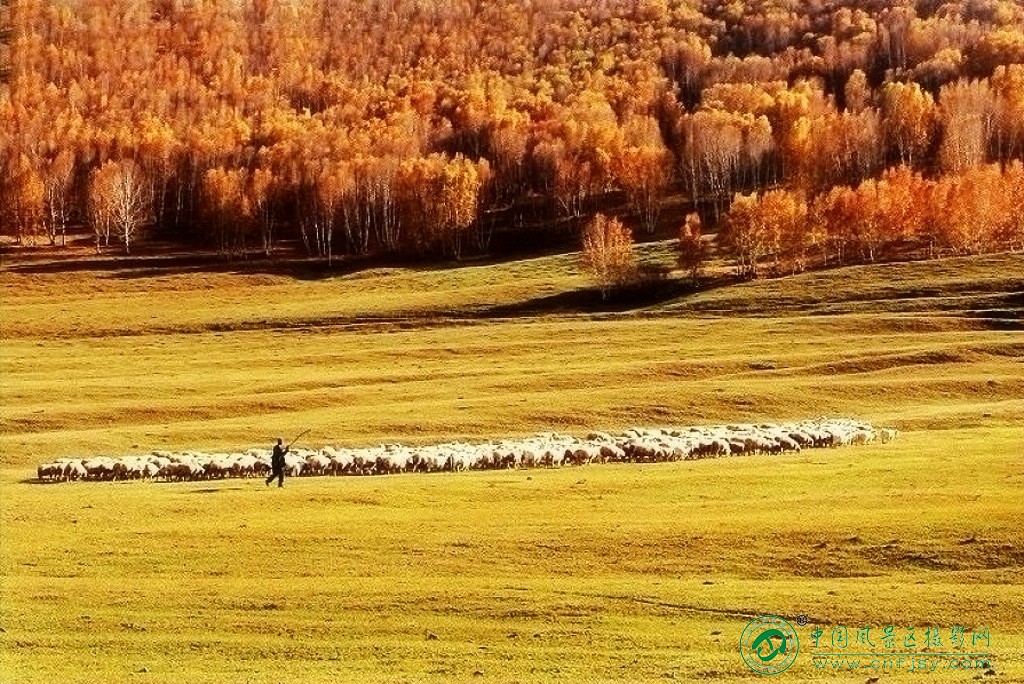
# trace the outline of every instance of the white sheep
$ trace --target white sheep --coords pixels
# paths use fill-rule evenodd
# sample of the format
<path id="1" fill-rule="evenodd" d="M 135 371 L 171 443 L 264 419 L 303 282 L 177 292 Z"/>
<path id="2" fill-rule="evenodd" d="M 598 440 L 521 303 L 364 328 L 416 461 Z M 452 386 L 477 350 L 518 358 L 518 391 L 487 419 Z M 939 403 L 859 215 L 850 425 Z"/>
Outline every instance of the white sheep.
<path id="1" fill-rule="evenodd" d="M 748 454 L 775 454 L 798 451 L 802 449 L 891 442 L 898 434 L 895 429 L 874 427 L 862 421 L 844 418 L 822 419 L 783 424 L 769 423 L 679 427 L 634 427 L 617 436 L 602 432 L 590 432 L 585 440 L 550 431 L 521 439 L 479 443 L 449 442 L 412 448 L 394 443 L 354 449 L 326 446 L 319 450 L 296 448 L 284 456 L 287 475 L 359 475 L 517 468 L 580 466 L 596 462 L 660 462 Z M 270 450 L 250 449 L 241 453 L 220 453 L 155 451 L 146 456 L 127 456 L 115 459 L 102 456 L 85 459 L 61 459 L 39 465 L 36 473 L 41 480 L 122 480 L 159 478 L 178 481 L 263 475 L 270 471 Z"/>

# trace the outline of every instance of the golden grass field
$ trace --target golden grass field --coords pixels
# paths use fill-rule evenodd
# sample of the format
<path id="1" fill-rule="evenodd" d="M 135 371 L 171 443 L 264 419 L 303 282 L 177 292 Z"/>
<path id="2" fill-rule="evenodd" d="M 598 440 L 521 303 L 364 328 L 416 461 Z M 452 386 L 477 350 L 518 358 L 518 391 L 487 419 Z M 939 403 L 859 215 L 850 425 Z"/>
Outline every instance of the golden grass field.
<path id="1" fill-rule="evenodd" d="M 173 275 L 162 269 L 0 272 L 4 316 L 0 397 L 1 682 L 133 682 L 764 681 L 744 666 L 737 647 L 741 629 L 757 614 L 807 615 L 812 624 L 798 628 L 806 652 L 811 625 L 990 627 L 993 672 L 933 672 L 930 681 L 1024 681 L 1024 336 L 1019 325 L 1024 255 L 1002 255 L 844 269 L 734 285 L 626 311 L 586 314 L 545 304 L 586 285 L 572 255 L 429 270 L 380 269 L 330 277 L 204 270 Z M 852 416 L 902 430 L 896 442 L 782 456 L 544 470 L 289 480 L 281 491 L 250 481 L 35 484 L 34 465 L 58 456 L 142 453 L 155 449 L 244 449 L 312 426 L 307 445 L 417 442 L 652 425 L 794 419 L 821 415 Z M 821 671 L 804 655 L 778 681 L 862 682 L 877 673 Z M 904 672 L 881 677 L 912 681 L 926 676 Z M 645 256 L 668 259 L 662 245 Z"/>

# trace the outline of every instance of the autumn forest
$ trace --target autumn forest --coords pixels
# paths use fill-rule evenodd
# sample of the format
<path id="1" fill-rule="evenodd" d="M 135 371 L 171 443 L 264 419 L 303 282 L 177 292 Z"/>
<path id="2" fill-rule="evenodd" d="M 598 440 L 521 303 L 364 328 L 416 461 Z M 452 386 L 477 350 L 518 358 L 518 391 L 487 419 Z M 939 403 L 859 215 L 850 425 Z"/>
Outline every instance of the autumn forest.
<path id="1" fill-rule="evenodd" d="M 680 237 L 681 263 L 692 263 L 710 232 L 743 273 L 798 270 L 835 264 L 1024 248 L 1024 6 L 1013 0 L 317 0 L 7 0 L 0 9 L 0 234 L 7 245 L 52 245 L 57 254 L 71 235 L 87 236 L 97 251 L 132 252 L 150 241 L 219 253 L 230 259 L 291 249 L 326 261 L 354 254 L 449 259 L 560 239 L 579 243 L 580 228 L 597 212 L 615 214 L 636 236 Z"/>

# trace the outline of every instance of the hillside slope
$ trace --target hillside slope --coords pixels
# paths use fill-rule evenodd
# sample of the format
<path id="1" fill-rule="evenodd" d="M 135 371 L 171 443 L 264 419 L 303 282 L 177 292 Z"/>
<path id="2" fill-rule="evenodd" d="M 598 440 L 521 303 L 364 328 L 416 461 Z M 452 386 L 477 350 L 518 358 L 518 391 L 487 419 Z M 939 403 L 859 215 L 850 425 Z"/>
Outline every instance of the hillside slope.
<path id="1" fill-rule="evenodd" d="M 1010 424 L 1024 416 L 1024 346 L 1018 329 L 1024 256 L 1014 255 L 844 269 L 733 285 L 643 305 L 600 311 L 602 303 L 567 255 L 505 264 L 472 265 L 446 270 L 385 269 L 308 281 L 287 276 L 204 272 L 177 275 L 125 273 L 2 274 L 5 305 L 0 421 L 5 464 L 29 467 L 43 458 L 72 453 L 116 453 L 163 448 L 249 447 L 278 433 L 313 426 L 316 441 L 348 443 L 496 436 L 554 429 L 622 428 L 634 424 L 797 418 L 824 413 L 849 414 L 908 428 Z M 664 260 L 671 251 L 655 245 L 647 258 Z M 581 314 L 581 303 L 599 310 Z"/>

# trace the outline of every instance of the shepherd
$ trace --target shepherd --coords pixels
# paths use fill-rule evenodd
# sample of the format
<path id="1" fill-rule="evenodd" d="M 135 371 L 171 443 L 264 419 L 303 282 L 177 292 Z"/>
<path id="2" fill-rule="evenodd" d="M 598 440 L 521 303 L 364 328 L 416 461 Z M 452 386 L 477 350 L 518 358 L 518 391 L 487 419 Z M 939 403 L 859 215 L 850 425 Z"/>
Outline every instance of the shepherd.
<path id="1" fill-rule="evenodd" d="M 273 452 L 271 460 L 271 475 L 266 479 L 265 483 L 268 487 L 274 479 L 278 479 L 278 488 L 283 487 L 285 462 L 284 455 L 290 451 L 290 445 L 282 447 L 283 440 L 279 437 L 276 444 L 273 448 Z"/>
<path id="2" fill-rule="evenodd" d="M 271 475 L 266 479 L 265 483 L 268 487 L 274 479 L 278 479 L 278 488 L 283 487 L 284 474 L 285 468 L 285 455 L 289 452 L 291 447 L 300 438 L 311 430 L 307 429 L 300 433 L 286 446 L 282 446 L 283 439 L 278 436 L 276 445 L 273 448 L 273 452 L 271 460 Z"/>

